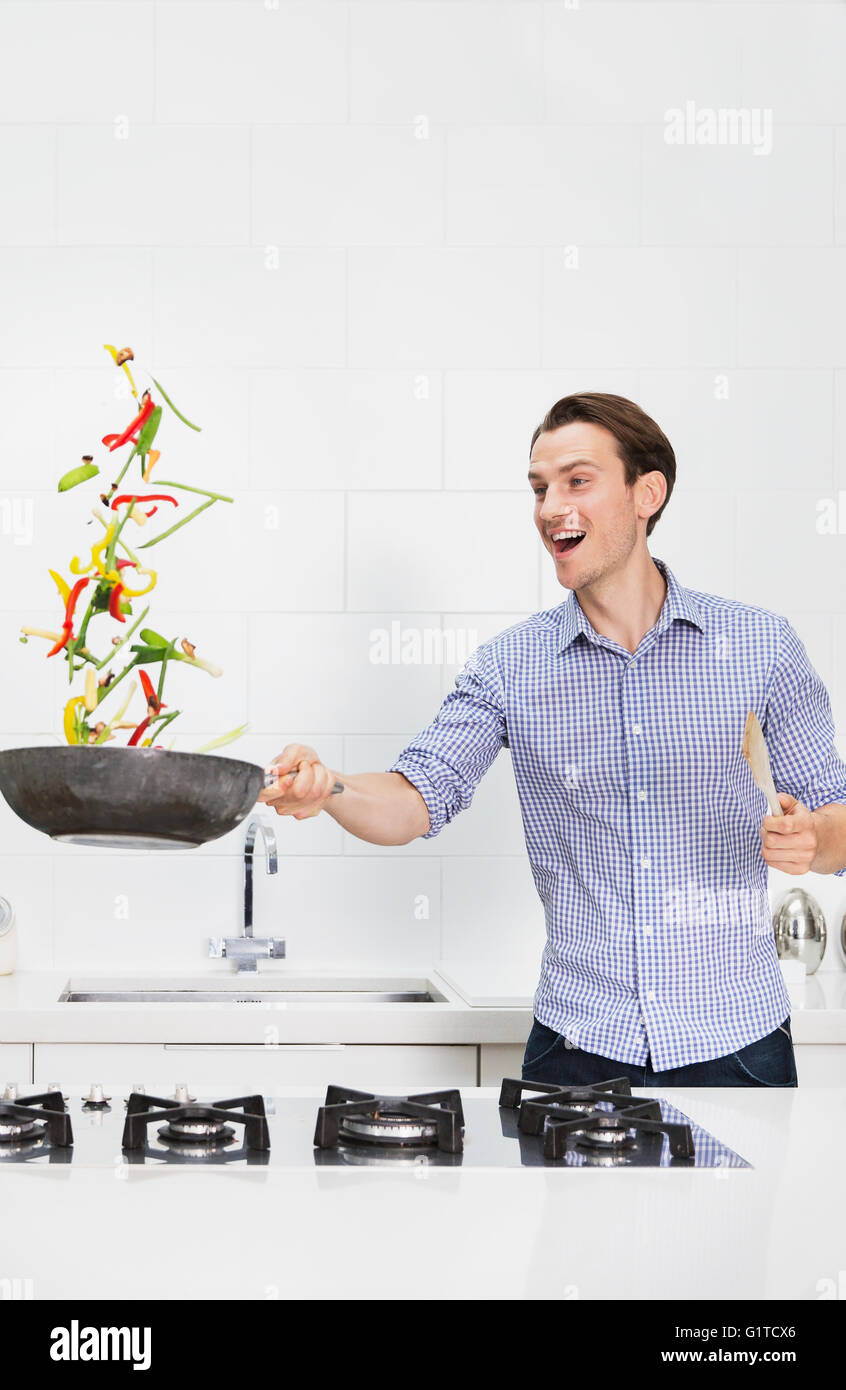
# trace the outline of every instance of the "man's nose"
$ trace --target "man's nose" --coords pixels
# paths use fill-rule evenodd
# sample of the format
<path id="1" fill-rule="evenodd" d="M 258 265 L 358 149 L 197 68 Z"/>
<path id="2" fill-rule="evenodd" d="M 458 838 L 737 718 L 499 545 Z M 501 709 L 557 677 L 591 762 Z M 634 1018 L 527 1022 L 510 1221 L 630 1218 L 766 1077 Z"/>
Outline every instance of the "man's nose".
<path id="1" fill-rule="evenodd" d="M 576 504 L 569 503 L 562 498 L 557 498 L 548 490 L 539 514 L 541 519 L 546 522 L 556 519 L 567 520 L 578 518 L 578 508 Z"/>

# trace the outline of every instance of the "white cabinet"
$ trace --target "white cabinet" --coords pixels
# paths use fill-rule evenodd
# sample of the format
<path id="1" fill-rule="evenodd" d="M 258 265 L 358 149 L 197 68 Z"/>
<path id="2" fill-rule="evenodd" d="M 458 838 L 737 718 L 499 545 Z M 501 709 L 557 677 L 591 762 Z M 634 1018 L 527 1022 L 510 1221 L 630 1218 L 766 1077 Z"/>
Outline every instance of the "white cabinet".
<path id="1" fill-rule="evenodd" d="M 801 1087 L 837 1087 L 846 1086 L 846 1045 L 825 1045 L 803 1044 L 795 1047 L 798 1082 Z"/>
<path id="2" fill-rule="evenodd" d="M 142 1084 L 148 1093 L 169 1096 L 177 1083 L 185 1082 L 196 1093 L 212 1099 L 254 1093 L 269 1094 L 291 1086 L 312 1086 L 319 1091 L 331 1083 L 362 1089 L 391 1093 L 477 1085 L 477 1048 L 472 1045 L 301 1045 L 37 1043 L 34 1064 L 36 1084 L 56 1081 L 67 1091 L 86 1090 L 91 1082 L 101 1082 L 111 1096 L 125 1096 L 134 1083 Z"/>
<path id="3" fill-rule="evenodd" d="M 7 1083 L 15 1082 L 22 1087 L 31 1084 L 33 1076 L 33 1046 L 29 1043 L 0 1043 L 0 1094 Z"/>
<path id="4" fill-rule="evenodd" d="M 480 1046 L 480 1086 L 499 1086 L 504 1077 L 520 1079 L 525 1048 L 525 1044 L 485 1044 Z"/>

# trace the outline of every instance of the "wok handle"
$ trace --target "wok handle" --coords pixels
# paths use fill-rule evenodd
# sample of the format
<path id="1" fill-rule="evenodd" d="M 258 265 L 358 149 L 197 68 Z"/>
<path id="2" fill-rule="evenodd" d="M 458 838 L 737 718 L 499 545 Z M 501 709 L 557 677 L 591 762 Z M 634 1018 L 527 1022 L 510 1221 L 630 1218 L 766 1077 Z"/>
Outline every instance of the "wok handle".
<path id="1" fill-rule="evenodd" d="M 279 774 L 272 768 L 265 768 L 264 781 L 264 787 L 269 789 L 273 784 L 281 779 Z M 344 791 L 344 784 L 337 780 L 331 790 L 330 794 L 336 794 Z M 297 775 L 299 769 L 293 769 L 288 772 L 280 775 L 280 776 L 294 777 Z"/>

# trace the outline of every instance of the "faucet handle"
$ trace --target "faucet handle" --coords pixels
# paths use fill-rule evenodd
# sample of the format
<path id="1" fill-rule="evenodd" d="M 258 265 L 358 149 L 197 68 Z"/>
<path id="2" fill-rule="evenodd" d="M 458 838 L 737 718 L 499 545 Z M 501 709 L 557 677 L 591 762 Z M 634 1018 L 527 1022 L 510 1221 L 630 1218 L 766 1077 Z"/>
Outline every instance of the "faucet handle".
<path id="1" fill-rule="evenodd" d="M 237 936 L 235 937 L 214 937 L 209 939 L 209 958 L 229 958 L 235 963 L 237 972 L 257 972 L 257 959 L 284 958 L 286 954 L 286 941 L 280 938 L 260 938 Z"/>

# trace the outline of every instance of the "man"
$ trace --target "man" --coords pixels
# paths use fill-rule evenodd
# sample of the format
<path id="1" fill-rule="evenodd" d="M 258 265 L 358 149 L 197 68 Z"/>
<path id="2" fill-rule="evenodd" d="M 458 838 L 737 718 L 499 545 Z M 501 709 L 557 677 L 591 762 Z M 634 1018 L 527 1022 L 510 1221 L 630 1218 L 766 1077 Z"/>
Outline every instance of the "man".
<path id="1" fill-rule="evenodd" d="M 510 748 L 532 871 L 545 911 L 547 938 L 523 1068 L 525 1080 L 581 1085 L 626 1076 L 636 1085 L 797 1085 L 788 997 L 778 964 L 767 892 L 767 864 L 789 874 L 846 872 L 846 767 L 836 754 L 828 694 L 791 625 L 777 612 L 683 588 L 664 562 L 651 557 L 646 542 L 672 493 L 676 470 L 673 448 L 659 427 L 636 404 L 615 395 L 584 393 L 557 401 L 532 436 L 529 481 L 535 495 L 534 521 L 569 599 L 506 630 L 474 651 L 432 724 L 417 736 L 387 772 L 349 776 L 325 768 L 312 748 L 290 744 L 277 760 L 281 772 L 300 770 L 259 797 L 298 820 L 325 810 L 360 839 L 389 846 L 434 836 L 471 801 L 475 787 L 503 745 Z M 765 732 L 783 816 L 771 816 L 741 753 L 745 720 L 754 709 Z M 336 777 L 346 784 L 342 794 L 330 799 Z"/>

